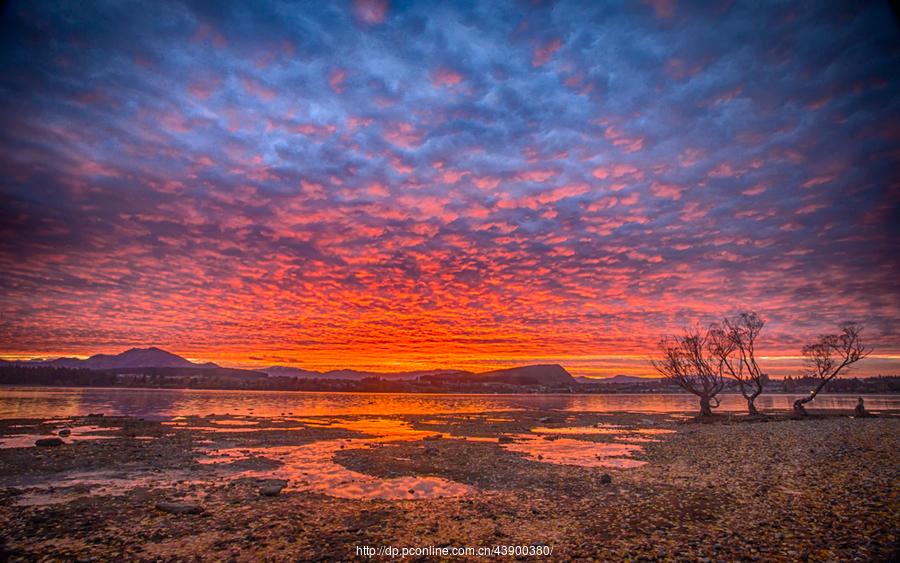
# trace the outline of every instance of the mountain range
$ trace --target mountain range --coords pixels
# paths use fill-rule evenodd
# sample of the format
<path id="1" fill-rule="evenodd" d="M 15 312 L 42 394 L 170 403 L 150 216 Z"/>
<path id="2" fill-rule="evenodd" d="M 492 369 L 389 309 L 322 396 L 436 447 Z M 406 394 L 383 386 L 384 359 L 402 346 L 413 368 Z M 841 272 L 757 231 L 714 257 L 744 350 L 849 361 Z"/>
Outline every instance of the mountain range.
<path id="1" fill-rule="evenodd" d="M 304 379 L 359 381 L 372 378 L 388 381 L 410 381 L 419 380 L 435 383 L 467 382 L 476 383 L 503 383 L 523 385 L 570 385 L 577 381 L 560 365 L 532 365 L 478 373 L 462 370 L 427 370 L 386 373 L 345 369 L 322 372 L 286 366 L 274 366 L 257 370 L 226 370 L 231 374 L 244 372 L 248 375 L 259 376 L 261 371 L 271 377 L 285 377 Z M 67 357 L 43 360 L 32 360 L 0 361 L 0 365 L 26 367 L 50 367 L 77 368 L 93 370 L 124 370 L 170 368 L 190 368 L 194 370 L 211 370 L 210 374 L 222 372 L 223 368 L 212 362 L 199 364 L 157 347 L 133 348 L 116 355 L 98 354 L 85 359 Z"/>
<path id="2" fill-rule="evenodd" d="M 389 372 L 374 372 L 346 369 L 323 372 L 285 366 L 273 366 L 259 370 L 271 376 L 284 377 L 291 377 L 305 379 L 328 379 L 357 381 L 367 378 L 376 377 L 387 380 L 414 380 L 423 376 L 462 374 L 470 374 L 471 372 L 459 370 L 432 370 Z"/>

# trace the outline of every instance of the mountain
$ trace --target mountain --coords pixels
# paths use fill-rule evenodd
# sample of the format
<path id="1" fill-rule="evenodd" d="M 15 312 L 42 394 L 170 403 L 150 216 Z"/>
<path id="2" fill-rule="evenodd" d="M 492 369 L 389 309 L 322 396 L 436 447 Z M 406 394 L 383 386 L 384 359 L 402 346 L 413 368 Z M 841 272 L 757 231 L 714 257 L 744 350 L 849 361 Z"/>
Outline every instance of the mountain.
<path id="1" fill-rule="evenodd" d="M 477 373 L 461 370 L 452 370 L 446 369 L 394 372 L 390 373 L 353 370 L 349 369 L 321 372 L 283 366 L 274 366 L 260 370 L 274 377 L 291 377 L 301 379 L 317 379 L 359 381 L 364 379 L 375 378 L 387 381 L 407 381 L 422 380 L 436 383 L 445 382 L 498 383 L 529 385 L 570 385 L 576 381 L 561 365 L 534 365 Z"/>
<path id="2" fill-rule="evenodd" d="M 98 354 L 83 360 L 75 358 L 61 358 L 50 360 L 36 360 L 5 362 L 6 365 L 21 366 L 41 366 L 75 368 L 98 370 L 136 368 L 196 368 L 211 369 L 220 367 L 212 362 L 201 364 L 194 363 L 182 357 L 156 347 L 148 348 L 133 348 L 116 355 Z"/>
<path id="3" fill-rule="evenodd" d="M 661 381 L 661 378 L 653 377 L 642 377 L 619 374 L 614 376 L 605 378 L 595 378 L 579 377 L 575 378 L 578 383 L 599 384 L 620 384 L 643 383 L 657 383 Z"/>
<path id="4" fill-rule="evenodd" d="M 535 365 L 489 371 L 480 373 L 460 372 L 441 373 L 422 376 L 421 379 L 435 384 L 458 384 L 462 383 L 475 384 L 487 384 L 494 383 L 512 385 L 531 385 L 556 387 L 561 386 L 569 386 L 575 384 L 575 379 L 560 365 L 554 364 L 550 365 Z"/>
<path id="5" fill-rule="evenodd" d="M 497 370 L 476 374 L 477 378 L 483 381 L 499 382 L 517 384 L 532 384 L 556 386 L 574 384 L 575 380 L 567 370 L 558 364 L 542 364 Z"/>
<path id="6" fill-rule="evenodd" d="M 298 368 L 285 366 L 272 366 L 267 368 L 263 368 L 259 370 L 272 377 L 283 377 L 306 378 L 319 378 L 323 376 L 322 372 L 306 370 Z"/>

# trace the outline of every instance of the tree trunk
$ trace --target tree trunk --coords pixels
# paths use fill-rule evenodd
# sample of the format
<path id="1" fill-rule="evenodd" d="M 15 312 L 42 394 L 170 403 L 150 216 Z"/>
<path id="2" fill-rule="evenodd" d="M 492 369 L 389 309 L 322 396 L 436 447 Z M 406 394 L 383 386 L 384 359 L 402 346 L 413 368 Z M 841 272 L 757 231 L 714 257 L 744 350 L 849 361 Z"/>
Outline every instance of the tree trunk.
<path id="1" fill-rule="evenodd" d="M 712 417 L 713 415 L 711 408 L 710 398 L 702 396 L 700 398 L 700 417 Z"/>
<path id="2" fill-rule="evenodd" d="M 807 412 L 803 405 L 813 400 L 823 388 L 832 378 L 821 381 L 817 387 L 806 397 L 796 400 L 793 405 L 793 411 L 796 416 L 807 416 Z"/>
<path id="3" fill-rule="evenodd" d="M 747 397 L 748 411 L 748 416 L 758 416 L 759 412 L 755 406 L 755 397 Z"/>

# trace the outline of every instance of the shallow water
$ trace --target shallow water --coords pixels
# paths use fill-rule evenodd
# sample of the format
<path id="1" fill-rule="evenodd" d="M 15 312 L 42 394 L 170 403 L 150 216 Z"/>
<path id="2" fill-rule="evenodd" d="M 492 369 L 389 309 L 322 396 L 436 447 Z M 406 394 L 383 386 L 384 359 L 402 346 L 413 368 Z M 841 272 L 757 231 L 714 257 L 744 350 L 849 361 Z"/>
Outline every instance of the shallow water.
<path id="1" fill-rule="evenodd" d="M 587 467 L 600 467 L 624 469 L 638 467 L 646 464 L 645 461 L 630 458 L 632 454 L 642 451 L 642 447 L 638 444 L 593 442 L 585 441 L 569 438 L 561 438 L 550 440 L 530 434 L 516 435 L 514 442 L 501 445 L 507 450 L 525 454 L 529 457 L 542 462 Z"/>
<path id="2" fill-rule="evenodd" d="M 434 432 L 417 430 L 407 423 L 395 419 L 374 418 L 342 421 L 335 421 L 331 426 L 369 434 L 366 438 L 323 440 L 300 446 L 288 446 L 217 449 L 211 449 L 201 463 L 218 465 L 258 457 L 281 461 L 281 467 L 274 469 L 248 470 L 235 474 L 232 478 L 282 479 L 288 482 L 287 491 L 314 491 L 341 498 L 372 499 L 376 498 L 389 500 L 435 498 L 471 494 L 475 490 L 467 485 L 435 476 L 404 476 L 392 478 L 380 478 L 350 470 L 334 461 L 334 455 L 341 449 L 363 449 L 390 442 L 415 441 L 434 436 Z"/>
<path id="3" fill-rule="evenodd" d="M 191 415 L 250 415 L 264 417 L 295 416 L 429 414 L 485 413 L 527 409 L 550 409 L 575 412 L 619 412 L 676 413 L 697 410 L 697 399 L 690 395 L 597 395 L 460 395 L 381 393 L 325 393 L 154 389 L 96 388 L 0 387 L 0 418 L 39 418 L 81 416 L 90 413 L 103 413 L 107 415 L 126 415 L 157 419 Z M 857 395 L 821 395 L 807 406 L 816 409 L 852 409 L 856 403 Z M 786 410 L 799 395 L 763 395 L 756 403 L 761 410 Z M 871 410 L 900 409 L 900 395 L 866 395 L 866 405 Z M 723 396 L 719 412 L 740 412 L 746 408 L 744 398 L 733 394 Z"/>
<path id="4" fill-rule="evenodd" d="M 36 440 L 44 438 L 61 437 L 57 434 L 64 428 L 70 430 L 70 435 L 60 438 L 66 443 L 107 439 L 112 439 L 117 437 L 107 434 L 120 429 L 113 427 L 102 427 L 90 425 L 74 425 L 61 424 L 49 434 L 43 433 L 24 433 L 0 436 L 0 449 L 9 448 L 35 447 Z M 18 426 L 24 430 L 35 428 L 26 426 Z"/>

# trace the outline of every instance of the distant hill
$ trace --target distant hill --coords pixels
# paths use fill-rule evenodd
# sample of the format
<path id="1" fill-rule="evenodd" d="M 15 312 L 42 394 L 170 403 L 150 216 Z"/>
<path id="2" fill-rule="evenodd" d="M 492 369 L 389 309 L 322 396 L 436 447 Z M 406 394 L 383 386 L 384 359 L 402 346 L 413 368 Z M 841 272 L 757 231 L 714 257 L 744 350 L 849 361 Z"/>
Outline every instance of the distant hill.
<path id="1" fill-rule="evenodd" d="M 497 370 L 477 374 L 477 378 L 486 381 L 520 384 L 559 385 L 569 385 L 576 382 L 568 371 L 560 365 L 555 364 L 535 365 Z"/>
<path id="2" fill-rule="evenodd" d="M 198 368 L 207 369 L 218 368 L 218 365 L 211 362 L 200 364 L 194 363 L 182 357 L 156 347 L 147 348 L 133 348 L 116 355 L 100 354 L 94 355 L 84 360 L 76 358 L 60 358 L 51 360 L 3 361 L 4 365 L 27 367 L 41 366 L 75 368 L 98 370 L 142 368 Z"/>
<path id="3" fill-rule="evenodd" d="M 352 370 L 336 370 L 321 372 L 282 366 L 274 366 L 260 370 L 274 377 L 291 377 L 303 379 L 314 379 L 360 381 L 366 379 L 375 378 L 387 381 L 408 381 L 421 380 L 437 383 L 444 382 L 500 383 L 530 385 L 570 385 L 576 381 L 561 365 L 533 365 L 478 373 L 462 370 L 428 370 L 397 372 L 388 373 Z"/>
<path id="4" fill-rule="evenodd" d="M 428 370 L 397 372 L 379 372 L 363 371 L 347 369 L 322 372 L 292 367 L 280 366 L 273 366 L 259 370 L 275 377 L 292 377 L 304 379 L 323 379 L 336 380 L 359 381 L 370 378 L 376 378 L 384 380 L 396 381 L 415 380 L 422 376 L 460 374 L 471 374 L 471 372 L 459 370 Z"/>
<path id="5" fill-rule="evenodd" d="M 562 386 L 568 386 L 575 383 L 575 379 L 560 365 L 554 364 L 550 365 L 535 365 L 489 371 L 480 373 L 462 372 L 437 373 L 423 376 L 419 379 L 435 383 L 472 383 L 476 384 L 499 383 L 513 385 Z"/>
<path id="6" fill-rule="evenodd" d="M 599 384 L 620 384 L 643 383 L 657 383 L 661 381 L 661 378 L 653 377 L 642 377 L 619 374 L 614 376 L 605 378 L 597 378 L 579 377 L 575 378 L 578 383 Z"/>
<path id="7" fill-rule="evenodd" d="M 272 366 L 267 368 L 263 368 L 259 370 L 273 377 L 284 377 L 307 378 L 315 378 L 323 376 L 322 372 L 306 370 L 298 368 L 285 366 Z"/>

